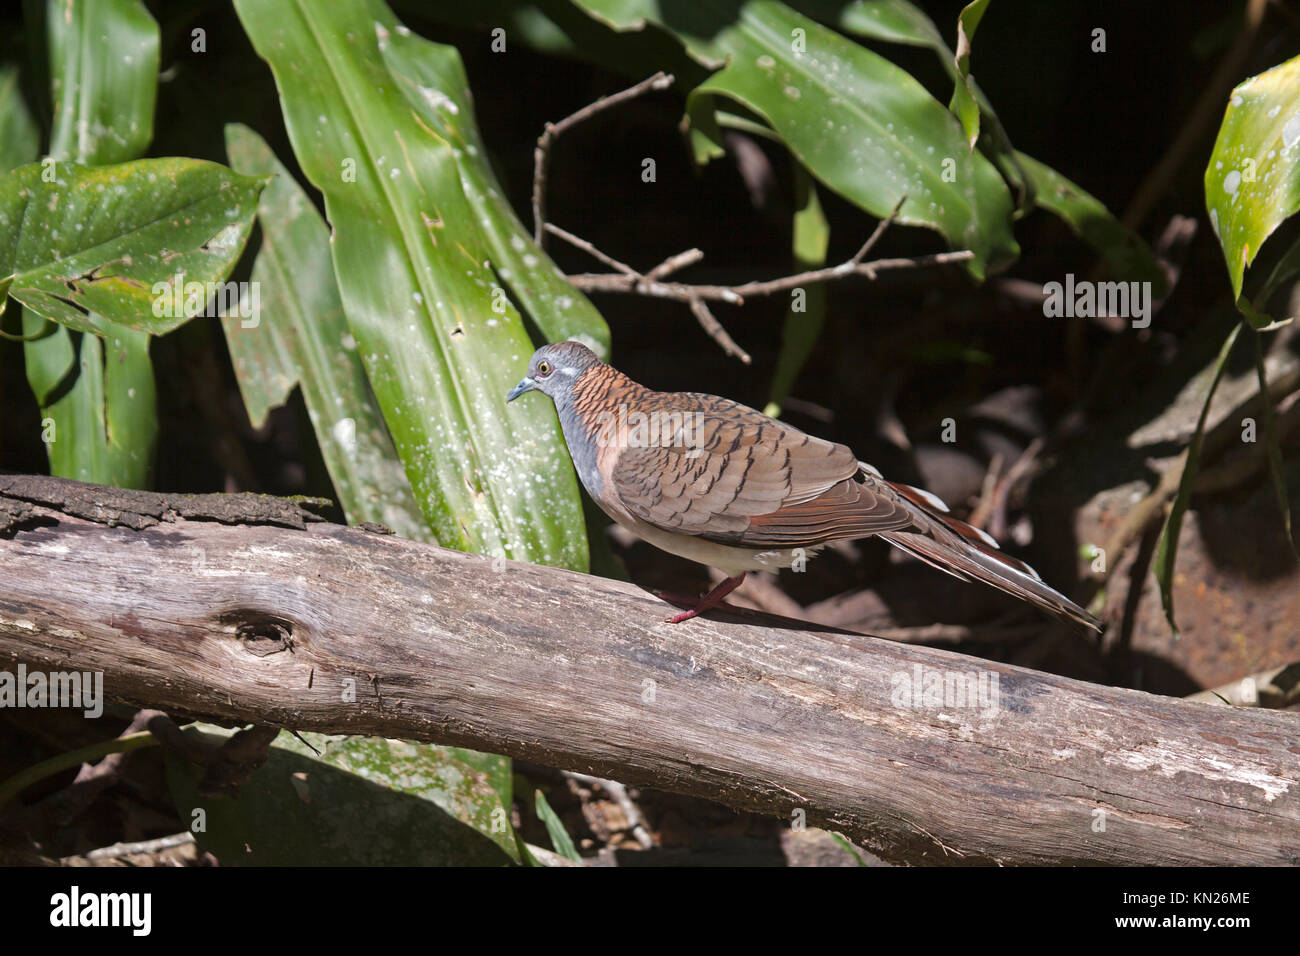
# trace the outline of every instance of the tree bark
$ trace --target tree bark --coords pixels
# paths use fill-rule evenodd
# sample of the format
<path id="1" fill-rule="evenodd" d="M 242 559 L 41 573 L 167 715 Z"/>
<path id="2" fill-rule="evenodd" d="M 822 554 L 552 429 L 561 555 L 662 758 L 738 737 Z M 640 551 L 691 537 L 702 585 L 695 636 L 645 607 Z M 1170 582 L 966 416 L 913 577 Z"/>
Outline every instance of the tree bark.
<path id="1" fill-rule="evenodd" d="M 1293 864 L 1300 862 L 1300 730 L 1296 714 L 1215 706 L 1091 684 L 929 649 L 757 615 L 714 614 L 676 626 L 662 622 L 668 606 L 630 584 L 549 568 L 469 555 L 316 520 L 295 505 L 250 495 L 235 503 L 121 491 L 52 479 L 0 476 L 0 661 L 41 671 L 103 671 L 106 696 L 141 706 L 293 729 L 406 738 L 465 746 L 800 820 L 839 831 L 889 860 L 914 863 Z M 983 698 L 957 700 L 954 676 L 971 675 Z M 931 696 L 947 678 L 947 699 Z"/>

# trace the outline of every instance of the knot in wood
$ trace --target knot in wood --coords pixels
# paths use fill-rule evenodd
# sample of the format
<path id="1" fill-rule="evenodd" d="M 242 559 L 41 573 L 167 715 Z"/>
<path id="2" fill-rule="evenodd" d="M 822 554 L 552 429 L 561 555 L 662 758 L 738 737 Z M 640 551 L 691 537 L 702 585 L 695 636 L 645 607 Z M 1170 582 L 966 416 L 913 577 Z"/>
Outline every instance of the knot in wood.
<path id="1" fill-rule="evenodd" d="M 292 652 L 293 648 L 293 624 L 285 620 L 266 616 L 253 621 L 246 621 L 237 625 L 235 634 L 248 652 L 259 657 L 266 657 L 286 650 Z"/>

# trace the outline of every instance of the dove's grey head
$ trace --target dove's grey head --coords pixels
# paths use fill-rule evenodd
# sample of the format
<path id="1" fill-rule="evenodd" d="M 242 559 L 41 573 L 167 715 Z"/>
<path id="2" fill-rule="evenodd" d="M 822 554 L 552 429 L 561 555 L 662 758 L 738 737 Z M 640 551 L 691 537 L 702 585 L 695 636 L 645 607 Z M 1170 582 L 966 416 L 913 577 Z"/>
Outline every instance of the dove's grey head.
<path id="1" fill-rule="evenodd" d="M 541 347 L 532 355 L 526 375 L 506 396 L 508 402 L 529 391 L 539 391 L 549 396 L 554 402 L 566 443 L 580 480 L 594 497 L 601 493 L 603 482 L 597 467 L 597 442 L 592 427 L 576 409 L 574 399 L 576 385 L 586 373 L 616 375 L 613 369 L 603 363 L 589 348 L 575 341 L 566 341 Z"/>
<path id="2" fill-rule="evenodd" d="M 526 375 L 506 396 L 507 403 L 528 391 L 539 391 L 551 397 L 558 407 L 563 408 L 575 382 L 588 369 L 602 364 L 599 358 L 587 347 L 576 341 L 566 341 L 541 347 L 532 355 Z"/>

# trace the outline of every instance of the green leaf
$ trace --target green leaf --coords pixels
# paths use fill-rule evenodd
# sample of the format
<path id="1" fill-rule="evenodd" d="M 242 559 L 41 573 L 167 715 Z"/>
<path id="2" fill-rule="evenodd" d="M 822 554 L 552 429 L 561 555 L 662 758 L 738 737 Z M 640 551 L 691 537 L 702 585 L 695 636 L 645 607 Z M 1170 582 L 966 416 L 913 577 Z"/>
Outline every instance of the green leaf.
<path id="1" fill-rule="evenodd" d="M 1242 290 L 1245 273 L 1268 238 L 1283 221 L 1300 209 L 1300 56 L 1243 82 L 1233 90 L 1204 176 L 1206 203 L 1212 225 L 1221 245 L 1238 306 L 1257 329 L 1268 324 L 1269 320 L 1251 307 Z"/>
<path id="2" fill-rule="evenodd" d="M 88 167 L 65 163 L 25 165 L 0 178 L 0 274 L 13 276 L 9 294 L 37 314 L 84 333 L 106 330 L 101 318 L 135 330 L 159 334 L 173 329 L 205 306 L 206 297 L 188 303 L 166 283 L 180 275 L 185 284 L 216 282 L 226 277 L 238 259 L 249 234 L 263 181 L 237 175 L 217 164 L 191 159 L 148 159 L 112 166 Z"/>
<path id="3" fill-rule="evenodd" d="M 803 294 L 802 310 L 795 311 L 793 298 L 785 316 L 781 347 L 765 413 L 772 417 L 779 417 L 781 408 L 818 340 L 825 322 L 826 285 L 815 283 L 797 291 Z M 815 186 L 806 170 L 795 163 L 796 210 L 793 219 L 793 255 L 795 272 L 810 271 L 825 266 L 829 240 L 829 225 L 822 211 Z"/>
<path id="4" fill-rule="evenodd" d="M 100 316 L 90 320 L 103 338 L 55 324 L 30 309 L 24 309 L 24 329 L 33 336 L 24 346 L 28 382 L 39 397 L 52 474 L 132 488 L 148 488 L 158 431 L 154 377 L 147 333 Z M 143 154 L 152 137 L 159 59 L 159 28 L 140 0 L 69 1 L 40 7 L 31 25 L 44 31 L 53 107 L 50 159 L 92 165 L 122 163 Z"/>
<path id="5" fill-rule="evenodd" d="M 692 83 L 702 77 L 704 71 L 686 55 L 680 44 L 666 34 L 656 34 L 652 43 L 617 33 L 564 0 L 475 0 L 468 4 L 445 3 L 426 3 L 419 12 L 422 20 L 450 26 L 459 30 L 486 33 L 498 28 L 504 30 L 508 52 L 513 52 L 516 44 L 527 46 L 547 56 L 581 60 L 617 75 L 639 80 L 660 70 L 674 75 L 679 81 Z"/>
<path id="6" fill-rule="evenodd" d="M 415 113 L 453 148 L 464 193 L 479 220 L 495 271 L 518 299 L 548 341 L 574 339 L 584 342 L 603 358 L 609 358 L 609 332 L 604 320 L 583 294 L 567 282 L 516 217 L 486 159 L 486 149 L 473 118 L 471 93 L 457 49 L 432 43 L 407 31 L 397 30 L 380 48 L 384 61 Z"/>
<path id="7" fill-rule="evenodd" d="M 1023 211 L 1033 204 L 1033 186 L 1017 163 L 1017 155 L 1004 128 L 987 98 L 972 75 L 959 69 L 957 57 L 929 16 L 906 0 L 860 0 L 844 5 L 833 0 L 798 0 L 797 7 L 847 32 L 883 41 L 930 48 L 954 84 L 954 96 L 949 108 L 960 117 L 959 109 L 968 109 L 962 90 L 969 92 L 978 108 L 975 123 L 983 119 L 986 134 L 981 141 L 982 148 L 1017 192 L 1017 211 Z M 962 125 L 969 132 L 966 120 L 971 118 L 968 111 Z"/>
<path id="8" fill-rule="evenodd" d="M 687 106 L 697 158 L 705 159 L 721 154 L 721 138 L 714 115 L 720 99 L 736 101 L 765 120 L 803 165 L 823 184 L 876 216 L 884 217 L 906 196 L 898 221 L 938 230 L 952 245 L 973 250 L 969 268 L 978 278 L 1011 262 L 1019 252 L 1010 230 L 1011 197 L 998 171 L 981 152 L 971 152 L 960 123 L 909 74 L 866 48 L 772 0 L 722 0 L 690 5 L 663 5 L 654 0 L 579 0 L 578 6 L 619 30 L 638 30 L 653 22 L 677 35 L 700 63 L 726 64 L 688 94 Z"/>
<path id="9" fill-rule="evenodd" d="M 1168 622 L 1176 637 L 1178 632 L 1174 616 L 1173 599 L 1173 576 L 1182 521 L 1195 483 L 1206 421 L 1214 395 L 1226 367 L 1229 356 L 1242 326 L 1238 323 L 1224 341 L 1214 365 L 1213 373 L 1195 431 L 1188 448 L 1177 492 L 1158 542 L 1153 564 L 1153 570 L 1160 588 L 1162 604 Z"/>
<path id="10" fill-rule="evenodd" d="M 1052 213 L 1069 225 L 1074 232 L 1100 254 L 1106 262 L 1112 275 L 1120 281 L 1147 281 L 1152 283 L 1154 297 L 1159 298 L 1167 292 L 1167 279 L 1147 244 L 1112 215 L 1104 204 L 1056 171 L 1024 153 L 1016 152 L 1016 159 L 1033 186 L 1036 205 Z"/>
<path id="11" fill-rule="evenodd" d="M 34 120 L 22 96 L 19 84 L 19 72 L 16 66 L 6 65 L 0 68 L 0 174 L 8 172 L 16 167 L 34 161 L 38 155 L 39 145 L 39 133 Z"/>
<path id="12" fill-rule="evenodd" d="M 567 859 L 577 862 L 581 862 L 581 857 L 573 843 L 562 822 L 555 812 L 550 806 L 541 790 L 537 789 L 535 793 L 535 809 L 538 816 L 545 826 L 554 851 Z"/>
<path id="13" fill-rule="evenodd" d="M 957 74 L 954 93 L 949 107 L 959 119 L 966 133 L 970 148 L 974 149 L 980 130 L 980 108 L 977 101 L 970 71 L 971 44 L 976 30 L 991 0 L 974 0 L 961 11 L 958 20 L 958 40 L 954 61 Z"/>
<path id="14" fill-rule="evenodd" d="M 274 177 L 260 196 L 258 211 L 264 237 L 250 276 L 257 306 L 251 316 L 223 315 L 221 321 L 239 385 L 252 425 L 260 428 L 270 409 L 283 403 L 295 385 L 300 385 L 322 455 L 349 523 L 380 522 L 408 539 L 432 541 L 432 534 L 418 506 L 345 320 L 330 257 L 328 227 L 308 196 L 258 135 L 240 123 L 226 126 L 227 151 L 232 168 L 245 175 Z"/>
<path id="15" fill-rule="evenodd" d="M 47 5 L 46 27 L 54 111 L 50 156 L 93 165 L 109 164 L 136 158 L 146 150 L 152 138 L 159 58 L 159 28 L 141 0 L 68 0 Z"/>
<path id="16" fill-rule="evenodd" d="M 858 0 L 847 4 L 833 2 L 828 5 L 796 2 L 794 6 L 810 15 L 828 19 L 838 19 L 840 27 L 849 32 L 888 42 L 929 47 L 941 52 L 946 68 L 955 69 L 955 57 L 930 17 L 914 5 L 904 0 Z"/>
<path id="17" fill-rule="evenodd" d="M 576 480 L 550 403 L 523 401 L 505 407 L 504 395 L 523 373 L 533 348 L 516 307 L 498 294 L 502 287 L 492 268 L 493 250 L 461 180 L 460 164 L 473 159 L 426 121 L 401 91 L 406 79 L 393 76 L 379 48 L 405 29 L 379 0 L 305 7 L 289 0 L 237 0 L 236 9 L 255 48 L 274 73 L 291 144 L 306 176 L 324 194 L 335 274 L 348 323 L 417 499 L 438 540 L 444 546 L 584 569 L 587 553 Z M 432 109 L 468 118 L 469 104 L 464 89 L 430 87 L 420 94 Z"/>
<path id="18" fill-rule="evenodd" d="M 236 797 L 199 795 L 202 770 L 170 754 L 167 760 L 168 781 L 178 813 L 189 823 L 201 808 L 206 829 L 194 832 L 199 847 L 214 854 L 223 865 L 371 866 L 504 865 L 521 862 L 510 821 L 511 789 L 509 762 L 469 750 L 370 737 L 334 737 L 310 732 L 301 735 L 320 754 L 285 732 L 270 747 L 268 760 L 241 787 Z M 203 731 L 186 730 L 210 746 L 221 745 L 232 732 L 201 724 Z"/>
<path id="19" fill-rule="evenodd" d="M 52 475 L 128 488 L 140 488 L 148 486 L 156 444 L 157 428 L 154 380 L 148 354 L 149 336 L 101 319 L 97 323 L 101 334 L 77 334 L 60 325 L 51 329 L 51 323 L 30 310 L 23 310 L 23 333 L 32 339 L 24 343 L 27 378 L 42 409 L 42 436 L 46 441 Z"/>

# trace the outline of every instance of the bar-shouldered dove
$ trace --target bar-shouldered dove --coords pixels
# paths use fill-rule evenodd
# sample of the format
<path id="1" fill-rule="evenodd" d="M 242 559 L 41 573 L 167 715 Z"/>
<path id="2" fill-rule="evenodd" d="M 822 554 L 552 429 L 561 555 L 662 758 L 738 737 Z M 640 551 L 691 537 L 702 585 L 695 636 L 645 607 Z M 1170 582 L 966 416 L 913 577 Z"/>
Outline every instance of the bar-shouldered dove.
<path id="1" fill-rule="evenodd" d="M 750 571 L 788 567 L 832 541 L 875 536 L 959 579 L 981 581 L 1058 615 L 1100 631 L 1099 621 L 1045 583 L 1030 566 L 1003 553 L 989 535 L 948 515 L 945 503 L 926 491 L 887 480 L 845 446 L 820 439 L 731 400 L 707 394 L 657 392 L 636 383 L 575 341 L 545 345 L 533 354 L 526 375 L 507 395 L 508 402 L 533 389 L 552 397 L 578 477 L 592 498 L 613 520 L 658 548 L 722 570 L 728 577 L 693 608 L 667 619 L 675 624 L 719 605 Z"/>

